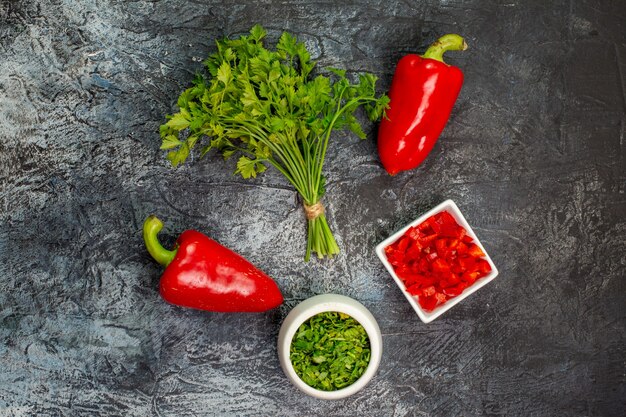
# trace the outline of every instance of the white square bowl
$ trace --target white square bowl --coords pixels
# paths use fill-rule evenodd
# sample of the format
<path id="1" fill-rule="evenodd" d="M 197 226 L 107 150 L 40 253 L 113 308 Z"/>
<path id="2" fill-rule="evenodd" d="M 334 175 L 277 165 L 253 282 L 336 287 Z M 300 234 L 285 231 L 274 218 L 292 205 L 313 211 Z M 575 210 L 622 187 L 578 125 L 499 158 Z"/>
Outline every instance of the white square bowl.
<path id="1" fill-rule="evenodd" d="M 446 200 L 401 229 L 376 246 L 376 253 L 407 299 L 421 320 L 425 323 L 429 323 L 490 282 L 498 275 L 498 271 L 492 260 L 455 203 L 451 200 Z M 458 224 L 465 229 L 467 233 L 482 250 L 492 270 L 488 275 L 476 280 L 474 284 L 467 288 L 459 295 L 450 299 L 430 312 L 423 310 L 417 301 L 417 297 L 410 294 L 406 291 L 406 287 L 403 282 L 396 274 L 393 267 L 389 262 L 385 253 L 385 248 L 390 245 L 403 236 L 408 229 L 422 223 L 429 217 L 443 211 L 447 211 L 454 217 Z"/>

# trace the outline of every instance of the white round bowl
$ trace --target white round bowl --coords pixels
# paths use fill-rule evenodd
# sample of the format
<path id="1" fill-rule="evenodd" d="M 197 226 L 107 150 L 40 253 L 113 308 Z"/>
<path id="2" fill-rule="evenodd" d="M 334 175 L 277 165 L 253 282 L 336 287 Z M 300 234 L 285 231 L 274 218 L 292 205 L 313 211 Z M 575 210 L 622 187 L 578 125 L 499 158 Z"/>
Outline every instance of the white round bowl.
<path id="1" fill-rule="evenodd" d="M 286 317 L 280 329 L 278 339 L 278 353 L 281 366 L 288 379 L 301 391 L 313 397 L 330 400 L 344 398 L 355 393 L 364 387 L 373 377 L 380 363 L 382 352 L 382 338 L 380 329 L 374 317 L 365 306 L 353 299 L 345 296 L 334 294 L 325 294 L 312 297 L 298 304 Z M 359 322 L 367 332 L 370 344 L 371 356 L 368 366 L 362 376 L 350 386 L 334 391 L 324 391 L 316 389 L 306 384 L 296 373 L 290 359 L 290 348 L 293 337 L 300 325 L 313 316 L 327 311 L 334 311 L 347 314 Z"/>

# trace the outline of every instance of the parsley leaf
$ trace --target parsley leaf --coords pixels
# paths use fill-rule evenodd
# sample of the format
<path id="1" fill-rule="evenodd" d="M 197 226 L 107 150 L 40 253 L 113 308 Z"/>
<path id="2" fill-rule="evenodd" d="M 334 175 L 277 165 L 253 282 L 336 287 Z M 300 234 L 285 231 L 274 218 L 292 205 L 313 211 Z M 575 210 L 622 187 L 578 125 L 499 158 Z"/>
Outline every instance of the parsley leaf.
<path id="1" fill-rule="evenodd" d="M 256 177 L 256 174 L 265 171 L 266 168 L 260 160 L 256 159 L 253 160 L 245 156 L 241 156 L 237 163 L 237 169 L 234 173 L 239 173 L 244 178 Z"/>

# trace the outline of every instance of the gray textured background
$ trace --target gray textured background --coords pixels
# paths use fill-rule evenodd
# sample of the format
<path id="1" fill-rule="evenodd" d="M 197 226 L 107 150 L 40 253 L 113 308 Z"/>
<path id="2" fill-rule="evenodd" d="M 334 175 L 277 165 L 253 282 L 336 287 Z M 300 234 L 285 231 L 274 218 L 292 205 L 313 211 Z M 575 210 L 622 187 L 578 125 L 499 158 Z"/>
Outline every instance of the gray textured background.
<path id="1" fill-rule="evenodd" d="M 626 414 L 626 237 L 626 5 L 624 1 L 414 1 L 384 2 L 231 1 L 0 0 L 0 416 L 174 416 L 622 416 Z M 319 63 L 380 75 L 380 89 L 388 88 L 396 61 L 406 52 L 420 52 L 441 33 L 458 32 L 466 36 L 470 50 L 449 55 L 448 61 L 462 67 L 467 77 L 450 122 L 430 157 L 419 169 L 392 178 L 383 171 L 377 159 L 374 125 L 365 142 L 346 134 L 335 134 L 328 156 L 328 212 L 343 254 L 333 261 L 304 263 L 305 221 L 293 190 L 272 170 L 251 182 L 232 176 L 233 164 L 213 156 L 172 171 L 166 164 L 156 130 L 218 37 L 247 31 L 255 22 L 265 25 L 274 39 L 284 28 L 303 38 Z M 275 345 L 280 322 L 297 301 L 325 291 L 353 296 L 372 310 L 384 334 L 384 356 L 378 374 L 367 388 L 346 400 L 325 403 L 299 394 L 280 371 Z M 498 279 L 428 326 L 420 322 L 374 254 L 374 245 L 404 224 L 448 197 L 457 202 L 501 271 Z M 160 269 L 144 251 L 139 226 L 149 213 L 156 213 L 167 222 L 165 239 L 171 243 L 184 228 L 198 228 L 237 251 L 276 278 L 287 300 L 280 309 L 259 315 L 212 314 L 176 308 L 163 303 L 156 292 Z"/>

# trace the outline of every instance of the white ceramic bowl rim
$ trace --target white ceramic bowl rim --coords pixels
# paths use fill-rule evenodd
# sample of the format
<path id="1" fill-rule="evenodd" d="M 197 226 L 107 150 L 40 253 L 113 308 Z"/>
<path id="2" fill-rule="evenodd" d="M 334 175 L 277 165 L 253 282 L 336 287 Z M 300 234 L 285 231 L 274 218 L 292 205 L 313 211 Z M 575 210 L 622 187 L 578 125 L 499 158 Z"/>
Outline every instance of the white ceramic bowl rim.
<path id="1" fill-rule="evenodd" d="M 324 399 L 338 399 L 346 397 L 355 393 L 365 386 L 372 378 L 376 372 L 382 355 L 382 339 L 379 327 L 376 321 L 369 311 L 362 304 L 351 298 L 336 294 L 322 294 L 310 298 L 297 305 L 287 316 L 279 332 L 279 344 L 284 345 L 279 350 L 281 364 L 284 371 L 297 388 L 311 396 Z M 363 374 L 352 384 L 344 388 L 334 391 L 324 391 L 313 388 L 304 382 L 296 373 L 290 359 L 290 347 L 294 336 L 300 325 L 313 316 L 327 311 L 334 311 L 344 313 L 352 317 L 362 325 L 369 337 L 371 353 L 369 363 Z"/>

